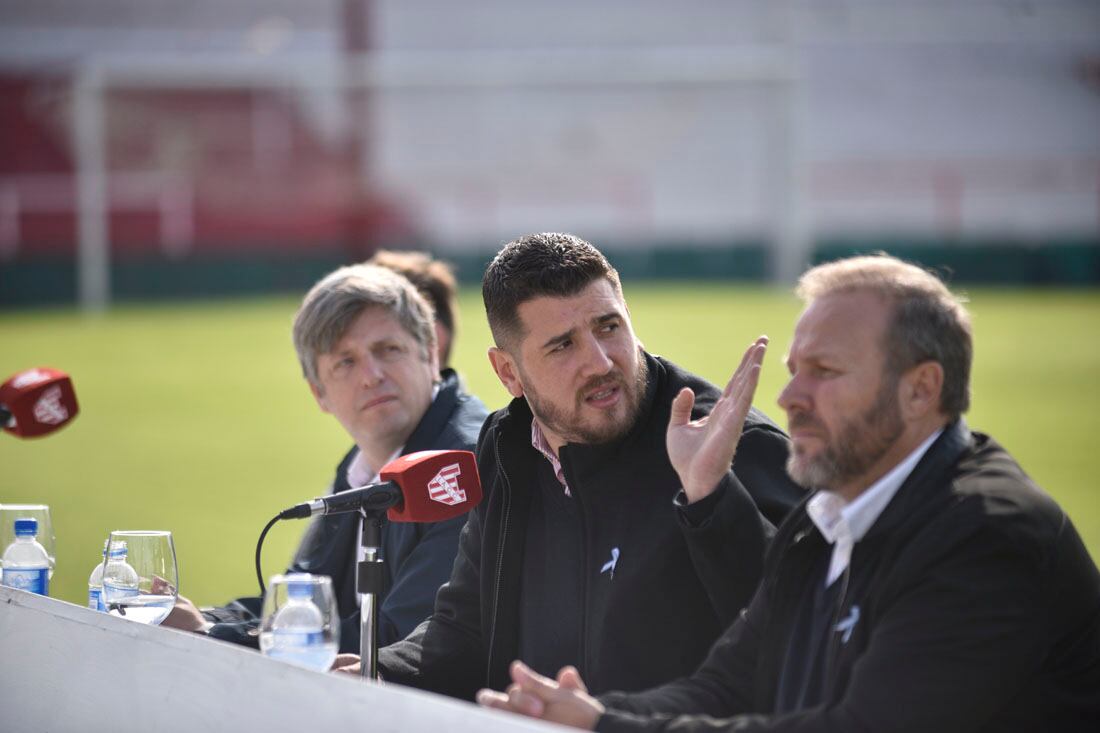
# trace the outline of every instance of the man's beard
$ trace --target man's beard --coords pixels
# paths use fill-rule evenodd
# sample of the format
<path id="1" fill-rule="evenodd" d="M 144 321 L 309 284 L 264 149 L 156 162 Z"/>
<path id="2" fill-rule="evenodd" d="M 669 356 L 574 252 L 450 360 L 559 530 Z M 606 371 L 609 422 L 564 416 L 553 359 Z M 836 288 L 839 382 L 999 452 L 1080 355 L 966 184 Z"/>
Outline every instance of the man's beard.
<path id="1" fill-rule="evenodd" d="M 622 371 L 616 368 L 607 374 L 591 379 L 577 391 L 572 412 L 543 398 L 533 388 L 530 380 L 524 374 L 524 393 L 532 412 L 542 425 L 556 434 L 568 443 L 585 444 L 598 444 L 609 443 L 622 437 L 632 428 L 638 417 L 647 382 L 647 365 L 639 349 L 637 353 L 638 365 L 633 383 L 628 383 Z M 593 425 L 582 422 L 582 411 L 584 407 L 584 394 L 610 386 L 618 386 L 624 399 L 621 420 L 602 420 Z"/>
<path id="2" fill-rule="evenodd" d="M 787 472 L 796 483 L 808 489 L 835 489 L 865 474 L 898 440 L 904 429 L 897 397 L 898 378 L 885 377 L 872 406 L 856 418 L 842 423 L 835 437 L 826 433 L 827 443 L 820 454 L 812 458 L 797 455 L 793 447 L 786 464 Z M 809 425 L 825 432 L 825 426 L 809 413 L 797 412 L 790 415 L 789 428 L 793 433 L 797 427 Z"/>

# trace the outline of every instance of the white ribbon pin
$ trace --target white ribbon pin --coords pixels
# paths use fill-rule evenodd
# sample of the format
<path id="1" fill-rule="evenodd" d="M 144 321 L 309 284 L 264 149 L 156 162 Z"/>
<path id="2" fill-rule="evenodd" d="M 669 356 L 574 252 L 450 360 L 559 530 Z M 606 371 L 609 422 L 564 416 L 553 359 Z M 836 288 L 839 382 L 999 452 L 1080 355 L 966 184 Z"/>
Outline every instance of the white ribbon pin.
<path id="1" fill-rule="evenodd" d="M 613 547 L 611 550 L 611 559 L 602 566 L 600 573 L 602 573 L 610 571 L 610 579 L 613 579 L 616 565 L 620 555 L 620 551 L 618 547 Z"/>
<path id="2" fill-rule="evenodd" d="M 854 605 L 850 607 L 849 615 L 836 624 L 835 631 L 842 633 L 841 640 L 841 644 L 847 644 L 851 637 L 855 627 L 859 620 L 860 616 L 860 609 L 858 605 Z"/>

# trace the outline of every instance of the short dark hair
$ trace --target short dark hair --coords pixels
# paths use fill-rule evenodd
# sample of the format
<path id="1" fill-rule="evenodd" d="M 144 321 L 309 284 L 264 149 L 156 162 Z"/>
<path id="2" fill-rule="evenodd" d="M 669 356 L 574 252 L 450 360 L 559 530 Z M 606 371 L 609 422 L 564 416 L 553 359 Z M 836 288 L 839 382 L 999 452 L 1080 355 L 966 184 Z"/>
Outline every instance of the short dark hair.
<path id="1" fill-rule="evenodd" d="M 433 258 L 424 252 L 414 251 L 396 251 L 383 249 L 376 252 L 366 263 L 389 269 L 406 277 L 428 301 L 433 308 L 436 320 L 454 337 L 457 331 L 457 286 L 454 273 L 450 264 Z M 446 353 L 442 355 L 442 366 L 449 362 L 450 352 L 450 343 Z"/>
<path id="2" fill-rule="evenodd" d="M 622 291 L 618 274 L 603 254 L 588 242 L 571 234 L 555 233 L 539 233 L 526 235 L 507 243 L 490 263 L 483 278 L 482 291 L 488 323 L 497 346 L 503 348 L 523 335 L 518 309 L 521 304 L 539 296 L 566 297 L 577 294 L 595 280 L 605 278 L 621 298 Z"/>
<path id="3" fill-rule="evenodd" d="M 954 295 L 934 273 L 883 253 L 854 257 L 820 265 L 808 271 L 801 277 L 796 292 L 807 305 L 817 298 L 837 293 L 868 292 L 879 296 L 893 307 L 884 336 L 885 371 L 888 376 L 896 378 L 909 369 L 925 361 L 935 361 L 943 367 L 944 377 L 939 409 L 953 420 L 968 410 L 970 402 L 969 384 L 973 353 L 971 320 L 961 298 Z"/>

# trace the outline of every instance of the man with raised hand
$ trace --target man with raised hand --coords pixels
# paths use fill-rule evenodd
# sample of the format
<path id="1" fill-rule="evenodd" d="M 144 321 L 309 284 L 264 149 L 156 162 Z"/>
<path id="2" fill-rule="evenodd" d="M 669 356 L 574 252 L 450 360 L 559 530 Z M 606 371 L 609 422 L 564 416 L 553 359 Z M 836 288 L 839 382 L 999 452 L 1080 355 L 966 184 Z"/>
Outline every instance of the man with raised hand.
<path id="1" fill-rule="evenodd" d="M 407 639 L 380 651 L 379 668 L 386 679 L 470 700 L 481 686 L 505 684 L 511 659 L 526 658 L 538 669 L 553 672 L 565 663 L 578 666 L 596 689 L 642 689 L 695 669 L 713 641 L 747 603 L 759 579 L 765 548 L 777 522 L 803 494 L 783 472 L 789 442 L 779 428 L 749 405 L 766 342 L 754 343 L 724 392 L 666 360 L 645 352 L 635 335 L 616 271 L 593 245 L 568 234 L 536 234 L 511 242 L 498 253 L 484 276 L 483 295 L 495 345 L 488 353 L 495 372 L 515 399 L 488 419 L 478 441 L 478 466 L 486 496 L 465 527 L 451 580 L 438 593 L 434 614 Z"/>
<path id="2" fill-rule="evenodd" d="M 805 302 L 787 361 L 791 376 L 778 401 L 787 414 L 794 448 L 787 469 L 799 483 L 817 492 L 780 527 L 767 558 L 763 581 L 750 606 L 713 647 L 703 665 L 690 676 L 638 694 L 589 695 L 576 668 L 564 668 L 553 680 L 515 662 L 507 692 L 479 692 L 481 704 L 598 731 L 694 731 L 1055 732 L 1100 731 L 1100 575 L 1068 518 L 993 438 L 970 430 L 960 416 L 968 409 L 972 346 L 970 318 L 962 305 L 935 276 L 886 255 L 846 259 L 812 269 L 800 280 L 799 293 Z"/>

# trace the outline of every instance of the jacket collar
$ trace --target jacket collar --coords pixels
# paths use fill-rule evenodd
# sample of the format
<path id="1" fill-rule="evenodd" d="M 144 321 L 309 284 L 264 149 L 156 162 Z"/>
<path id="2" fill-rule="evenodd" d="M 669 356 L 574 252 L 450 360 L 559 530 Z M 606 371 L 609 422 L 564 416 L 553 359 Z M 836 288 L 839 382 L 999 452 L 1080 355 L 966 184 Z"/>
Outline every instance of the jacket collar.
<path id="1" fill-rule="evenodd" d="M 935 479 L 949 471 L 972 443 L 972 435 L 964 420 L 960 418 L 945 427 L 936 441 L 932 444 L 875 522 L 863 537 L 863 542 L 884 536 L 913 521 L 915 516 L 920 516 L 930 511 L 936 506 L 935 495 L 949 490 L 948 484 Z M 818 492 L 810 492 L 792 512 L 783 524 L 790 543 L 797 544 L 808 538 L 815 537 L 824 544 L 806 510 L 807 504 Z"/>
<path id="2" fill-rule="evenodd" d="M 441 371 L 441 379 L 439 391 L 405 444 L 402 454 L 428 449 L 435 445 L 437 438 L 445 428 L 450 417 L 457 405 L 460 394 L 460 385 L 457 373 L 449 368 Z"/>
<path id="3" fill-rule="evenodd" d="M 866 534 L 865 539 L 887 535 L 904 525 L 913 522 L 914 518 L 934 510 L 938 503 L 934 500 L 936 495 L 950 491 L 949 484 L 939 479 L 951 470 L 971 444 L 971 434 L 964 420 L 960 418 L 947 426 L 928 450 L 874 524 Z"/>

